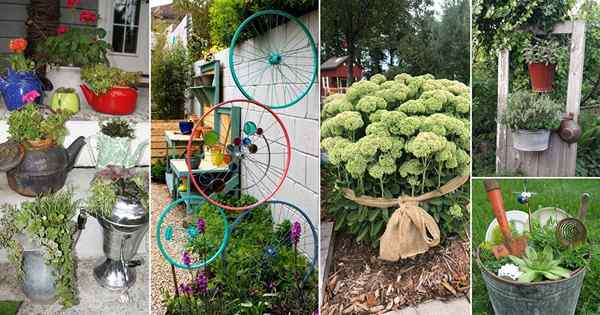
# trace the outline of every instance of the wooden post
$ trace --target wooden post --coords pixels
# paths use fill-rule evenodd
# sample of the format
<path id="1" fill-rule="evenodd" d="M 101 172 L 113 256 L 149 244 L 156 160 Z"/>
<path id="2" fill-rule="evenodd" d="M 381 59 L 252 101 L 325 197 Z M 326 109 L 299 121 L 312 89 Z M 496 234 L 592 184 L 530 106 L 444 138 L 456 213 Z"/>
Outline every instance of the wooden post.
<path id="1" fill-rule="evenodd" d="M 537 177 L 548 176 L 575 176 L 577 149 L 577 144 L 568 144 L 560 139 L 557 133 L 552 133 L 548 150 L 540 152 L 524 152 L 514 149 L 512 145 L 512 135 L 510 130 L 500 123 L 498 119 L 497 132 L 496 170 L 499 174 L 520 172 L 527 176 Z M 565 111 L 573 113 L 575 122 L 578 119 L 582 84 L 585 47 L 585 21 L 574 21 L 557 24 L 554 28 L 552 34 L 571 34 L 567 99 Z M 500 50 L 498 57 L 498 117 L 506 110 L 508 100 L 509 82 L 509 50 Z"/>

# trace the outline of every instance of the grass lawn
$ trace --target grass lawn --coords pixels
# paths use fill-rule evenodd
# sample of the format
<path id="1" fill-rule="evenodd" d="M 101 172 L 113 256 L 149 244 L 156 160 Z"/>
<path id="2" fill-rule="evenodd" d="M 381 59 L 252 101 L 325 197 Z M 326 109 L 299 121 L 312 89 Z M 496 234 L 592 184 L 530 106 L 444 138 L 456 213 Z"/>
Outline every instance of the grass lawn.
<path id="1" fill-rule="evenodd" d="M 591 194 L 590 204 L 585 222 L 588 230 L 588 236 L 597 253 L 600 246 L 600 180 L 582 179 L 527 179 L 527 190 L 538 193 L 529 200 L 532 212 L 541 207 L 556 206 L 576 217 L 579 207 L 580 194 L 586 192 Z M 482 180 L 474 179 L 472 187 L 472 234 L 473 254 L 478 245 L 484 240 L 487 227 L 494 217 Z M 594 255 L 587 272 L 579 300 L 576 314 L 600 314 L 600 259 L 599 255 Z M 494 314 L 479 268 L 473 259 L 472 296 L 473 315 Z M 498 179 L 503 193 L 506 210 L 518 210 L 527 211 L 524 206 L 517 202 L 515 192 L 522 192 L 525 183 L 525 179 Z"/>
<path id="2" fill-rule="evenodd" d="M 0 314 L 7 315 L 17 314 L 18 311 L 22 302 L 12 301 L 0 301 Z"/>

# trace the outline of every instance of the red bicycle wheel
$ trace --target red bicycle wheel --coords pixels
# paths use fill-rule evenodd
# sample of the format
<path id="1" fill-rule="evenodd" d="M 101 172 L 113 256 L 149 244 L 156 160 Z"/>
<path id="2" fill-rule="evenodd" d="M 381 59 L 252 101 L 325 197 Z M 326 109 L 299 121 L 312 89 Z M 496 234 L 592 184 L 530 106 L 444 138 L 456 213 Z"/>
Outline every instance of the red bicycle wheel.
<path id="1" fill-rule="evenodd" d="M 267 106 L 253 100 L 238 99 L 222 102 L 212 107 L 202 115 L 195 125 L 187 145 L 186 156 L 186 163 L 190 174 L 195 170 L 202 170 L 195 176 L 189 176 L 194 187 L 208 202 L 224 209 L 235 211 L 242 211 L 253 208 L 271 199 L 282 186 L 287 175 L 291 158 L 291 145 L 287 130 L 283 122 L 273 110 Z M 223 204 L 211 196 L 216 193 L 237 191 L 242 195 L 247 194 L 257 198 L 256 202 L 242 206 L 231 206 Z M 240 123 L 234 122 L 232 113 L 228 126 L 221 125 L 219 133 L 206 127 L 214 124 L 215 113 L 220 109 L 227 109 L 239 108 Z M 239 187 L 228 187 L 228 181 L 234 176 L 240 176 Z M 231 139 L 230 128 L 240 128 L 237 138 Z M 201 149 L 193 152 L 198 143 L 198 139 L 202 140 Z"/>

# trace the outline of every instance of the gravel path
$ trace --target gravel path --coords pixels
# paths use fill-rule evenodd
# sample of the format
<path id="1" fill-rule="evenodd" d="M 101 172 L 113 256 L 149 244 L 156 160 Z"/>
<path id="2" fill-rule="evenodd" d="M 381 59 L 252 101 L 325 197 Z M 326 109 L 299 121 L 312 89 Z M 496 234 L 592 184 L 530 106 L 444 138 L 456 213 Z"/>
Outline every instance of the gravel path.
<path id="1" fill-rule="evenodd" d="M 151 227 L 151 255 L 152 259 L 151 270 L 151 298 L 152 304 L 151 306 L 152 314 L 165 314 L 166 310 L 162 303 L 162 298 L 161 289 L 167 290 L 173 295 L 174 290 L 170 265 L 161 255 L 157 245 L 155 231 L 155 225 L 163 209 L 171 202 L 171 198 L 168 192 L 166 185 L 156 184 L 151 185 L 152 196 Z M 180 269 L 176 269 L 177 278 L 180 281 L 187 278 L 189 274 Z M 185 210 L 177 211 L 180 216 L 178 218 L 182 220 L 185 218 Z"/>

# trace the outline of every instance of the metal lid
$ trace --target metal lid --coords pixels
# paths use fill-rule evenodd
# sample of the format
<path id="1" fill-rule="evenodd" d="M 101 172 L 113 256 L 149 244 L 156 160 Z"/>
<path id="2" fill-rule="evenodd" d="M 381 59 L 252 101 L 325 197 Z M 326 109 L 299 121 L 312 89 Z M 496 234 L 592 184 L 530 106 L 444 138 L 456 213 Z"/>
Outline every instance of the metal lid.
<path id="1" fill-rule="evenodd" d="M 19 165 L 24 158 L 25 150 L 23 146 L 13 141 L 10 141 L 0 144 L 0 171 L 3 172 L 9 171 Z"/>
<path id="2" fill-rule="evenodd" d="M 131 201 L 123 197 L 118 197 L 117 201 L 113 208 L 112 214 L 109 220 L 112 224 L 118 227 L 131 228 L 139 227 L 148 224 L 149 218 L 148 211 L 142 207 L 139 203 Z"/>

